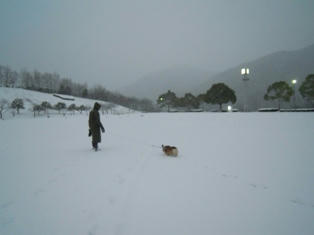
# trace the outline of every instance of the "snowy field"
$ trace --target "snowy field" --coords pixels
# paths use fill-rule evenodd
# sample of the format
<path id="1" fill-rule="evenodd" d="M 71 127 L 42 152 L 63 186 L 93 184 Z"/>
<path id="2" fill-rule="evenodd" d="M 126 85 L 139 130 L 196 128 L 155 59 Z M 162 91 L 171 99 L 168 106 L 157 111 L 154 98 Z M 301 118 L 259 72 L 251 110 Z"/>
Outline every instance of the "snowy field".
<path id="1" fill-rule="evenodd" d="M 93 153 L 88 132 L 86 114 L 69 117 L 36 118 L 21 118 L 0 121 L 0 235 L 7 235 L 153 235 L 247 235 L 297 235 L 314 235 L 314 113 L 189 113 L 155 114 L 100 115 L 106 130 L 102 137 L 101 151 Z M 165 157 L 159 147 L 163 143 L 177 146 L 179 150 L 179 158 Z"/>

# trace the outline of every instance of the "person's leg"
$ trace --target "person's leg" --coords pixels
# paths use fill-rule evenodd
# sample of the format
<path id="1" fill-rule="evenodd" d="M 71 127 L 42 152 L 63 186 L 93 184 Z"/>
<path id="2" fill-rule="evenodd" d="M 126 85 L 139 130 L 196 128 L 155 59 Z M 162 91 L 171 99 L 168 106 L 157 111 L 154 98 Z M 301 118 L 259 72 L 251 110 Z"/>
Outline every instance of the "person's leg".
<path id="1" fill-rule="evenodd" d="M 97 142 L 93 140 L 92 143 L 93 148 L 96 152 L 98 149 L 98 143 Z"/>
<path id="2" fill-rule="evenodd" d="M 97 140 L 95 133 L 93 133 L 92 138 L 92 145 L 94 150 L 97 151 L 98 146 L 96 145 L 98 145 Z"/>

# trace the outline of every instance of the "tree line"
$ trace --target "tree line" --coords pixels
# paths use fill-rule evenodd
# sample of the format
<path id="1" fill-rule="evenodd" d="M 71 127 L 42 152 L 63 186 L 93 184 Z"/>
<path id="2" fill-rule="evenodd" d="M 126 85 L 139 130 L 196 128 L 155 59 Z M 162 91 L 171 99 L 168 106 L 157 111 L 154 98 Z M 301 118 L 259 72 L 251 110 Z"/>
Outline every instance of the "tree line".
<path id="1" fill-rule="evenodd" d="M 186 93 L 183 97 L 177 97 L 175 93 L 169 90 L 165 93 L 161 94 L 157 99 L 157 103 L 161 108 L 166 107 L 169 112 L 171 108 L 184 108 L 185 110 L 198 109 L 201 103 L 205 103 L 210 104 L 219 105 L 219 110 L 222 111 L 222 105 L 228 103 L 236 103 L 237 99 L 235 91 L 223 83 L 216 83 L 211 86 L 204 94 L 199 94 L 197 97 L 190 93 Z M 264 100 L 269 101 L 278 101 L 278 109 L 280 109 L 282 102 L 290 102 L 291 97 L 295 95 L 295 91 L 287 82 L 283 81 L 278 81 L 280 82 L 275 82 L 268 87 L 266 92 L 264 96 Z M 314 74 L 309 74 L 303 82 L 299 88 L 299 92 L 303 98 L 313 106 L 314 106 Z"/>
<path id="2" fill-rule="evenodd" d="M 18 72 L 11 69 L 7 66 L 0 66 L 0 86 L 7 87 L 14 87 L 21 88 L 49 93 L 56 93 L 80 97 L 100 100 L 109 102 L 127 107 L 131 109 L 143 111 L 158 111 L 150 99 L 139 99 L 132 97 L 127 97 L 121 94 L 109 91 L 104 87 L 100 85 L 88 89 L 87 83 L 83 84 L 73 82 L 70 78 L 62 78 L 58 73 L 42 73 L 36 70 L 32 72 L 25 70 Z M 206 93 L 195 96 L 191 93 L 187 93 L 182 97 L 177 97 L 175 93 L 170 91 L 160 95 L 157 100 L 157 104 L 161 107 L 174 107 L 182 108 L 190 110 L 199 108 L 200 104 L 204 103 L 211 104 L 215 104 L 219 105 L 219 109 L 222 110 L 222 104 L 229 103 L 234 104 L 237 99 L 234 91 L 223 83 L 216 83 Z M 266 101 L 277 100 L 279 109 L 282 102 L 289 102 L 295 91 L 286 81 L 280 81 L 274 83 L 269 86 L 264 97 Z M 308 102 L 314 105 L 314 74 L 309 74 L 299 88 L 300 95 Z"/>
<path id="3" fill-rule="evenodd" d="M 55 73 L 43 73 L 36 70 L 32 72 L 28 71 L 24 69 L 19 72 L 13 70 L 8 66 L 4 66 L 0 65 L 0 86 L 3 87 L 16 88 L 20 88 L 37 91 L 48 93 L 55 93 L 85 98 L 96 99 L 117 104 L 133 109 L 143 111 L 155 111 L 155 107 L 152 102 L 148 99 L 139 99 L 132 97 L 128 97 L 121 94 L 115 92 L 111 92 L 101 85 L 90 88 L 89 89 L 86 83 L 83 84 L 74 82 L 69 78 L 62 78 L 59 74 Z"/>
<path id="4" fill-rule="evenodd" d="M 165 93 L 160 95 L 157 100 L 157 104 L 162 108 L 167 106 L 168 112 L 171 107 L 180 108 L 186 108 L 187 110 L 198 109 L 202 102 L 209 104 L 218 104 L 221 112 L 222 110 L 222 104 L 230 102 L 234 104 L 237 99 L 235 93 L 236 92 L 223 83 L 215 84 L 203 94 L 199 94 L 198 96 L 194 96 L 194 95 L 190 93 L 186 93 L 183 97 L 177 97 L 175 93 L 169 90 Z"/>

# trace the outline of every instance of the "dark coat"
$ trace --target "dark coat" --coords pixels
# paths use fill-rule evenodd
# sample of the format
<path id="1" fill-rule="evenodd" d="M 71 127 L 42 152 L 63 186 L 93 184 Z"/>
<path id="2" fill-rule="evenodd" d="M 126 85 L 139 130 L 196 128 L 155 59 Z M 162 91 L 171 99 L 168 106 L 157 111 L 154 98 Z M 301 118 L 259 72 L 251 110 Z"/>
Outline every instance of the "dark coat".
<path id="1" fill-rule="evenodd" d="M 101 142 L 101 130 L 104 131 L 104 128 L 100 120 L 99 109 L 100 109 L 100 105 L 97 103 L 96 102 L 93 109 L 89 114 L 89 127 L 92 137 L 92 141 L 93 143 L 97 143 Z"/>

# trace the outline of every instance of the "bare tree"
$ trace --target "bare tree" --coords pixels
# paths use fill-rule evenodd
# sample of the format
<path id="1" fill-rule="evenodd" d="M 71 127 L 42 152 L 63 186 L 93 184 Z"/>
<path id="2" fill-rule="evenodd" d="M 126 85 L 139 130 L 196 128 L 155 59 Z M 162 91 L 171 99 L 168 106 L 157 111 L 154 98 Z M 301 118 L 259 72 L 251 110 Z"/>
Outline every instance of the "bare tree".
<path id="1" fill-rule="evenodd" d="M 41 105 L 35 105 L 33 106 L 34 118 L 36 115 L 36 111 L 39 117 L 40 114 L 40 111 L 44 110 L 43 109 Z"/>
<path id="2" fill-rule="evenodd" d="M 21 80 L 21 82 L 22 88 L 27 89 L 32 89 L 32 91 L 35 87 L 34 86 L 34 81 L 33 77 L 31 73 L 25 70 L 22 70 L 20 74 Z"/>
<path id="3" fill-rule="evenodd" d="M 0 87 L 4 86 L 4 67 L 0 65 Z"/>
<path id="4" fill-rule="evenodd" d="M 61 94 L 68 95 L 72 95 L 72 86 L 73 84 L 71 80 L 66 78 L 63 78 L 60 83 L 60 87 L 58 92 Z"/>
<path id="5" fill-rule="evenodd" d="M 52 73 L 54 74 L 51 74 L 51 78 L 49 82 L 49 86 L 53 92 L 57 92 L 60 86 L 60 75 L 56 73 Z"/>
<path id="6" fill-rule="evenodd" d="M 74 103 L 72 104 L 68 107 L 68 109 L 72 114 L 73 116 L 75 113 L 76 108 L 77 109 L 76 105 Z"/>
<path id="7" fill-rule="evenodd" d="M 49 102 L 45 101 L 43 102 L 42 102 L 40 106 L 41 106 L 42 110 L 44 111 L 47 116 L 49 116 L 49 114 L 48 110 L 52 108 L 52 106 Z"/>
<path id="8" fill-rule="evenodd" d="M 60 111 L 63 109 L 66 109 L 66 104 L 62 102 L 59 102 L 54 106 L 57 111 L 58 109 L 58 111 L 60 115 Z"/>
<path id="9" fill-rule="evenodd" d="M 116 105 L 111 103 L 107 103 L 105 104 L 101 104 L 101 108 L 102 114 L 107 113 L 108 115 L 109 111 L 111 111 Z"/>
<path id="10" fill-rule="evenodd" d="M 10 67 L 6 66 L 1 66 L 0 71 L 0 85 L 6 87 L 15 87 L 18 79 L 18 74 L 17 72 L 10 69 Z"/>

